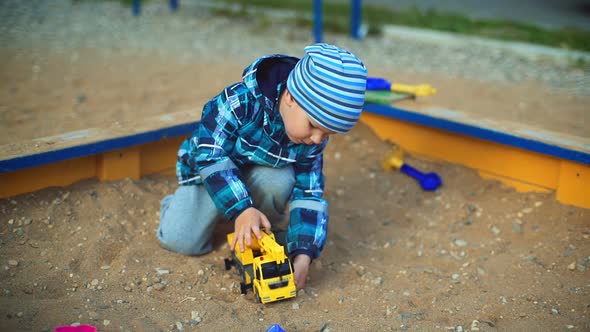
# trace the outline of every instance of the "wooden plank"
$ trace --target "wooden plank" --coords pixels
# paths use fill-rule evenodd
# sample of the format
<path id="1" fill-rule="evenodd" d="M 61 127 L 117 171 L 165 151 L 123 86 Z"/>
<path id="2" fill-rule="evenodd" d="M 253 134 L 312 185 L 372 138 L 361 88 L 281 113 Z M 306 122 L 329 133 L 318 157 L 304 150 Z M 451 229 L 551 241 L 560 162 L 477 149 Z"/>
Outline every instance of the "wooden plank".
<path id="1" fill-rule="evenodd" d="M 412 153 L 461 164 L 479 170 L 482 176 L 496 178 L 521 190 L 556 190 L 558 199 L 563 202 L 590 208 L 588 188 L 590 188 L 590 143 L 588 139 L 560 133 L 553 133 L 510 123 L 504 123 L 487 119 L 475 119 L 464 113 L 441 109 L 414 111 L 403 110 L 389 105 L 367 104 L 361 120 L 368 124 L 383 139 L 393 140 Z M 143 175 L 164 171 L 173 175 L 177 149 L 183 139 L 197 127 L 198 119 L 193 112 L 179 112 L 117 125 L 106 128 L 95 128 L 24 142 L 0 146 L 0 182 L 4 183 L 0 196 L 5 197 L 46 187 L 67 185 L 81 179 L 96 177 L 102 180 L 114 180 L 126 177 L 137 179 Z"/>
<path id="2" fill-rule="evenodd" d="M 121 123 L 105 128 L 95 128 L 22 142 L 13 143 L 0 146 L 0 174 L 75 158 L 99 154 L 105 152 L 153 142 L 172 137 L 185 136 L 191 133 L 195 129 L 200 118 L 193 112 L 179 112 L 138 120 L 131 123 Z"/>
<path id="3" fill-rule="evenodd" d="M 583 207 L 590 208 L 590 167 L 569 161 L 562 161 L 561 165 L 559 181 L 559 188 L 557 192 L 557 200 L 570 204 Z"/>
<path id="4" fill-rule="evenodd" d="M 49 163 L 35 167 L 17 170 L 9 173 L 0 173 L 0 198 L 12 197 L 16 195 L 35 191 L 54 186 L 67 186 L 83 179 L 93 178 L 96 174 L 96 157 L 95 155 Z"/>
<path id="5" fill-rule="evenodd" d="M 366 104 L 364 109 L 368 112 L 390 118 L 465 135 L 535 152 L 563 159 L 590 165 L 590 139 L 560 133 L 556 133 L 512 123 L 483 119 L 470 118 L 467 114 L 461 112 L 437 109 L 418 111 L 410 111 L 397 108 L 390 105 L 374 104 Z"/>

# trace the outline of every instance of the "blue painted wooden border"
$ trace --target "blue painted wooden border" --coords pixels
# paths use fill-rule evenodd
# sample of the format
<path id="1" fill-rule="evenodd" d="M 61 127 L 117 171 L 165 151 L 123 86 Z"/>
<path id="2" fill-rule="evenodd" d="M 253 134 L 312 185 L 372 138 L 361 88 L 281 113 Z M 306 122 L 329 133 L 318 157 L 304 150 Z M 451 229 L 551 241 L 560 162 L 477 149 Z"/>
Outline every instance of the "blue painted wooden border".
<path id="1" fill-rule="evenodd" d="M 387 105 L 367 103 L 363 109 L 368 112 L 399 120 L 444 130 L 520 148 L 572 161 L 590 165 L 590 154 L 510 134 L 494 130 L 461 123 L 428 115 L 408 111 Z M 96 154 L 109 151 L 153 142 L 163 139 L 191 134 L 199 122 L 196 121 L 123 137 L 109 139 L 102 141 L 51 151 L 4 160 L 0 160 L 0 173 L 6 173 L 23 169 Z"/>
<path id="2" fill-rule="evenodd" d="M 92 143 L 70 147 L 58 150 L 51 151 L 4 160 L 0 160 L 0 174 L 57 162 L 65 160 L 87 156 L 109 151 L 149 143 L 168 138 L 191 134 L 196 128 L 198 121 L 173 126 L 122 137 L 114 138 Z"/>
<path id="3" fill-rule="evenodd" d="M 555 145 L 494 130 L 471 125 L 404 110 L 389 105 L 368 103 L 364 107 L 365 111 L 387 117 L 453 132 L 524 149 L 568 160 L 590 165 L 590 154 L 580 151 L 570 149 Z"/>

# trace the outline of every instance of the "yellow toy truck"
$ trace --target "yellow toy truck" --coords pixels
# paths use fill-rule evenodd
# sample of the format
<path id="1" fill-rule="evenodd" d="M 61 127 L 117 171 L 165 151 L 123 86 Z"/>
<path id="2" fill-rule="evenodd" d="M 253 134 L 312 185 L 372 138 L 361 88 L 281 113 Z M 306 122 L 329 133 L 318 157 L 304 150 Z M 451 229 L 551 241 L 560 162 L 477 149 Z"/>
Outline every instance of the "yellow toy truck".
<path id="1" fill-rule="evenodd" d="M 239 244 L 236 244 L 235 251 L 232 252 L 231 258 L 225 260 L 225 266 L 226 270 L 230 270 L 233 265 L 243 280 L 240 285 L 242 294 L 246 294 L 248 289 L 252 288 L 257 302 L 267 303 L 295 297 L 297 292 L 294 280 L 293 269 L 291 262 L 285 253 L 284 247 L 278 244 L 275 239 L 274 234 L 269 234 L 262 232 L 262 237 L 259 241 L 255 236 L 252 236 L 252 243 L 251 247 L 245 247 L 244 253 L 240 251 Z M 231 244 L 235 233 L 231 233 L 227 235 L 228 244 Z"/>

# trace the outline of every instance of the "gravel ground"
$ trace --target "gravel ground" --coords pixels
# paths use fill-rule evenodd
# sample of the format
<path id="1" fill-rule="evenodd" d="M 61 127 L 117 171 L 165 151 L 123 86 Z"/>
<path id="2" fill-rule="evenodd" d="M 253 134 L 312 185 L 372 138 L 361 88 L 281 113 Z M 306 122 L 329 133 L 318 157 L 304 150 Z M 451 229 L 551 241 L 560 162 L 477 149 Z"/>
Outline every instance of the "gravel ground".
<path id="1" fill-rule="evenodd" d="M 5 48 L 34 54 L 37 63 L 33 64 L 33 72 L 42 66 L 46 52 L 66 54 L 79 49 L 94 49 L 106 56 L 114 52 L 131 55 L 148 53 L 161 55 L 172 54 L 188 62 L 220 54 L 229 59 L 246 63 L 262 54 L 277 52 L 293 54 L 300 54 L 303 47 L 313 41 L 311 31 L 289 27 L 279 22 L 268 23 L 268 17 L 254 22 L 245 19 L 236 24 L 236 19 L 212 17 L 204 6 L 184 1 L 178 13 L 170 13 L 164 0 L 144 5 L 142 15 L 138 17 L 131 16 L 130 10 L 112 2 L 97 2 L 71 4 L 68 0 L 44 1 L 29 1 L 5 0 L 0 2 L 0 43 Z M 511 83 L 536 82 L 570 95 L 590 96 L 590 69 L 571 66 L 561 66 L 549 61 L 532 61 L 507 51 L 474 45 L 468 48 L 448 46 L 441 44 L 392 38 L 368 38 L 359 42 L 342 35 L 325 35 L 326 41 L 340 45 L 351 50 L 363 59 L 369 69 L 382 67 L 395 68 L 422 73 L 439 73 L 447 76 L 488 81 L 499 81 Z"/>

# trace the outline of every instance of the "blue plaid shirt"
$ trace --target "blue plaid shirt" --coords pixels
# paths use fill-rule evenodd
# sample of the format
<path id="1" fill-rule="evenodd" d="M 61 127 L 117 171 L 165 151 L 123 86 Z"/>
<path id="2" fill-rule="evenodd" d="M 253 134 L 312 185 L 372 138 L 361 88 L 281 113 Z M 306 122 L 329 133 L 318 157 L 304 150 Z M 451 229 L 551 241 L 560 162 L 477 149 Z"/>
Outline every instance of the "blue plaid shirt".
<path id="1" fill-rule="evenodd" d="M 290 222 L 287 234 L 287 251 L 292 257 L 303 252 L 313 258 L 317 258 L 325 245 L 328 221 L 328 202 L 323 198 L 324 178 L 322 171 L 323 153 L 327 140 L 318 145 L 294 144 L 288 139 L 279 109 L 279 96 L 285 85 L 285 81 L 276 83 L 276 98 L 271 100 L 263 94 L 257 80 L 257 71 L 259 64 L 265 60 L 282 61 L 294 64 L 299 59 L 282 55 L 273 55 L 258 59 L 254 63 L 244 70 L 243 81 L 226 87 L 220 94 L 212 99 L 204 106 L 201 121 L 197 130 L 181 146 L 178 154 L 177 175 L 181 185 L 204 184 L 216 206 L 229 220 L 234 221 L 242 211 L 254 205 L 248 189 L 240 179 L 240 167 L 246 165 L 260 165 L 277 168 L 293 165 L 296 181 L 289 203 Z"/>

